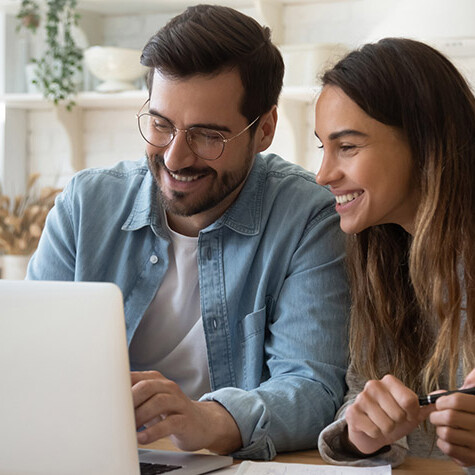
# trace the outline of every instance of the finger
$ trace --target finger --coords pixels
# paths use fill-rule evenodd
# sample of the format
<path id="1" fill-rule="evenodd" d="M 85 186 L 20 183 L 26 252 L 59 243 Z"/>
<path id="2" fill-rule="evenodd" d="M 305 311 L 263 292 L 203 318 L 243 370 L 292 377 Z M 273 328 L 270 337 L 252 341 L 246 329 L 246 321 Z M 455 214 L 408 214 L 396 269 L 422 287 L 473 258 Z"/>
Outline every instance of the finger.
<path id="1" fill-rule="evenodd" d="M 475 451 L 472 449 L 451 444 L 439 438 L 437 441 L 437 445 L 440 450 L 447 455 L 452 458 L 458 463 L 463 466 L 470 466 L 475 465 Z"/>
<path id="2" fill-rule="evenodd" d="M 395 429 L 396 425 L 410 421 L 417 420 L 419 413 L 419 407 L 417 395 L 403 385 L 398 379 L 391 375 L 387 375 L 380 381 L 369 381 L 365 387 L 365 391 L 369 397 L 363 400 L 363 409 L 367 412 L 369 416 L 380 428 L 384 434 L 387 434 Z M 378 406 L 382 411 L 375 410 Z"/>
<path id="3" fill-rule="evenodd" d="M 148 428 L 162 421 L 166 416 L 162 415 L 155 417 L 151 420 L 143 424 L 143 427 Z"/>
<path id="4" fill-rule="evenodd" d="M 158 418 L 160 420 L 173 413 L 179 413 L 184 412 L 185 409 L 182 401 L 168 394 L 162 393 L 156 394 L 151 398 L 150 398 L 143 404 L 135 408 L 136 427 L 141 427 L 144 425 L 153 425 L 153 420 Z"/>
<path id="5" fill-rule="evenodd" d="M 418 423 L 422 423 L 424 421 L 429 417 L 432 412 L 436 411 L 436 409 L 435 404 L 430 404 L 430 405 L 419 407 Z"/>
<path id="6" fill-rule="evenodd" d="M 166 437 L 183 432 L 185 424 L 185 417 L 181 414 L 171 414 L 147 429 L 137 433 L 137 439 L 140 444 L 149 444 L 161 438 Z"/>
<path id="7" fill-rule="evenodd" d="M 462 387 L 463 388 L 467 388 L 475 386 L 475 367 L 467 376 Z"/>
<path id="8" fill-rule="evenodd" d="M 385 415 L 381 409 L 376 406 L 369 411 L 365 410 L 367 409 L 362 410 L 361 402 L 355 401 L 355 403 L 347 409 L 345 417 L 350 430 L 356 432 L 360 432 L 373 439 L 381 438 L 382 433 L 378 425 L 374 421 L 374 419 L 380 419 L 385 417 Z M 382 414 L 380 415 L 375 415 L 379 410 Z"/>
<path id="9" fill-rule="evenodd" d="M 453 394 L 439 398 L 436 402 L 436 406 L 437 410 L 452 409 L 469 413 L 475 414 L 475 396 L 473 395 L 461 393 L 453 393 Z"/>
<path id="10" fill-rule="evenodd" d="M 438 426 L 446 426 L 458 429 L 460 429 L 475 433 L 475 414 L 465 412 L 451 409 L 446 409 L 444 410 L 437 410 L 431 413 L 429 420 L 433 425 Z"/>
<path id="11" fill-rule="evenodd" d="M 130 373 L 131 379 L 131 384 L 133 385 L 140 381 L 145 380 L 155 379 L 159 379 L 164 377 L 160 372 L 156 371 L 136 371 Z"/>
<path id="12" fill-rule="evenodd" d="M 451 444 L 468 448 L 470 448 L 475 451 L 475 433 L 469 431 L 448 426 L 438 426 L 436 429 L 436 433 L 439 438 Z"/>
<path id="13" fill-rule="evenodd" d="M 139 407 L 156 394 L 161 392 L 160 387 L 160 382 L 155 380 L 140 380 L 133 385 L 131 389 L 134 407 L 135 408 Z"/>
<path id="14" fill-rule="evenodd" d="M 420 414 L 418 399 L 415 393 L 406 393 L 400 394 L 394 393 L 379 402 L 382 408 L 391 420 L 393 420 L 395 424 L 418 421 Z"/>
<path id="15" fill-rule="evenodd" d="M 136 408 L 155 395 L 163 393 L 168 394 L 175 395 L 178 397 L 184 396 L 179 387 L 176 383 L 161 376 L 160 378 L 152 379 L 146 379 L 138 381 L 135 385 L 132 386 L 132 395 L 135 409 Z"/>
<path id="16" fill-rule="evenodd" d="M 385 397 L 380 403 L 383 408 L 391 418 L 397 422 L 414 421 L 418 420 L 419 414 L 419 405 L 418 396 L 413 391 L 408 388 L 397 378 L 391 375 L 386 375 L 381 380 L 391 397 Z"/>

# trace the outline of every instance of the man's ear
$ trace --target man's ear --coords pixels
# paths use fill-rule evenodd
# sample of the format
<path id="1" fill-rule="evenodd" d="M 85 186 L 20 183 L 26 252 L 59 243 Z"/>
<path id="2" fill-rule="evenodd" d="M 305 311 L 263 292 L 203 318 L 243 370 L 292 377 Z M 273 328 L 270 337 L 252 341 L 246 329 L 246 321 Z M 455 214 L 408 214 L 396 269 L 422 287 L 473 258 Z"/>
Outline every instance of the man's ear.
<path id="1" fill-rule="evenodd" d="M 255 152 L 258 153 L 263 151 L 267 149 L 271 144 L 273 140 L 276 128 L 278 116 L 277 111 L 277 106 L 274 105 L 271 110 L 265 113 L 259 122 L 259 126 L 255 134 L 256 138 L 255 143 L 256 148 Z"/>

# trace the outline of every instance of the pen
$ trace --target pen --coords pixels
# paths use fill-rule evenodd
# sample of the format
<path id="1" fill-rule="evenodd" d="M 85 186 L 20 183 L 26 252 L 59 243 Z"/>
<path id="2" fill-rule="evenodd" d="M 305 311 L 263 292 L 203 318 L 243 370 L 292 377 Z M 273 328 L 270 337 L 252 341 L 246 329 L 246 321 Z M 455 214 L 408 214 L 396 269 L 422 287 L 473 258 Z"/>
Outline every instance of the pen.
<path id="1" fill-rule="evenodd" d="M 419 397 L 419 405 L 422 406 L 431 404 L 435 403 L 438 398 L 455 393 L 463 393 L 468 394 L 475 395 L 475 387 L 470 387 L 472 388 L 460 389 L 451 391 L 447 391 L 442 393 L 432 394 Z"/>

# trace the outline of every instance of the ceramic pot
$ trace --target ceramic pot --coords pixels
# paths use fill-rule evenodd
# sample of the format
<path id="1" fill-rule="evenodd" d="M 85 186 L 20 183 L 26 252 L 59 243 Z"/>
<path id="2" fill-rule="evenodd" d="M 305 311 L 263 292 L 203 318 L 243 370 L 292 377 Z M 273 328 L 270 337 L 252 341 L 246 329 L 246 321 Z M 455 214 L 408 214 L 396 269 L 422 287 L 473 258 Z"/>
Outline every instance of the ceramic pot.
<path id="1" fill-rule="evenodd" d="M 0 256 L 1 272 L 1 279 L 18 280 L 23 280 L 26 275 L 27 266 L 31 256 L 29 255 L 7 255 Z"/>

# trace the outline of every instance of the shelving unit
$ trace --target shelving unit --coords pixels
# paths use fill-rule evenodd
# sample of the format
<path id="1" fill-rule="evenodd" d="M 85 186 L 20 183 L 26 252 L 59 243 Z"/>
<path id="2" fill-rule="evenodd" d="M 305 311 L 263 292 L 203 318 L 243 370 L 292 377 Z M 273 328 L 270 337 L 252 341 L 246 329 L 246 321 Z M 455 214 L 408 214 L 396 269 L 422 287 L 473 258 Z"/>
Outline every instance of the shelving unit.
<path id="1" fill-rule="evenodd" d="M 76 105 L 70 113 L 63 106 L 55 107 L 39 94 L 8 91 L 8 85 L 16 82 L 3 78 L 0 82 L 0 112 L 3 105 L 5 121 L 3 128 L 4 138 L 3 150 L 0 150 L 0 182 L 15 190 L 21 190 L 26 182 L 27 170 L 27 132 L 25 128 L 30 111 L 54 111 L 54 115 L 67 137 L 69 162 L 73 171 L 84 168 L 83 120 L 84 112 L 90 109 L 139 109 L 148 96 L 145 90 L 130 91 L 114 94 L 103 94 L 89 91 L 79 93 L 74 100 Z M 91 19 L 96 27 L 97 19 L 109 15 L 116 15 L 178 12 L 189 5 L 201 3 L 201 0 L 79 0 L 78 7 L 86 19 Z M 296 156 L 302 156 L 303 148 L 301 136 L 302 123 L 305 119 L 305 112 L 316 95 L 315 87 L 305 86 L 285 87 L 280 101 L 280 114 L 286 116 L 294 137 Z M 220 0 L 220 4 L 242 9 L 252 9 L 260 22 L 271 26 L 273 33 L 273 39 L 278 45 L 283 37 L 283 9 L 286 4 L 313 3 L 320 0 Z M 16 34 L 12 25 L 20 0 L 0 0 L 0 22 L 4 22 L 6 35 Z M 0 50 L 6 53 L 9 47 L 8 37 L 0 41 Z M 12 71 L 7 54 L 7 58 L 0 59 L 5 62 L 3 70 Z"/>

